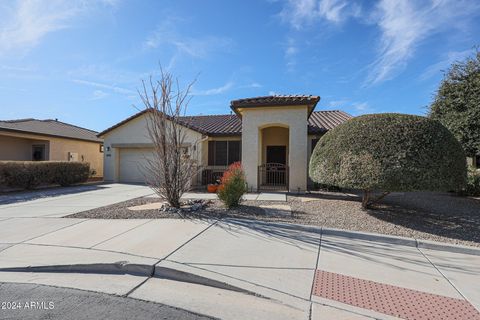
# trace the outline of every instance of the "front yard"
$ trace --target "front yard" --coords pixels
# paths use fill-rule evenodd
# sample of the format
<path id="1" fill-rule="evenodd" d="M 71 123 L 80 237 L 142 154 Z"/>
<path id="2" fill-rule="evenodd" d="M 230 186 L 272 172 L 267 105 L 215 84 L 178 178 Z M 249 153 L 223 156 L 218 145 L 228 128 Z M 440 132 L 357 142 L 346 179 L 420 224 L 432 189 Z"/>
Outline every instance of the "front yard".
<path id="1" fill-rule="evenodd" d="M 374 210 L 362 211 L 360 203 L 360 198 L 354 194 L 321 191 L 302 196 L 288 196 L 286 202 L 268 201 L 243 201 L 240 207 L 234 210 L 226 210 L 219 200 L 210 200 L 205 208 L 195 212 L 178 214 L 159 210 L 157 205 L 138 207 L 146 204 L 159 203 L 159 198 L 143 197 L 95 209 L 74 214 L 67 217 L 77 218 L 126 219 L 145 218 L 150 219 L 173 218 L 241 218 L 311 225 L 342 229 L 377 233 L 474 246 L 480 247 L 480 200 L 460 197 L 447 193 L 395 193 L 390 195 Z"/>

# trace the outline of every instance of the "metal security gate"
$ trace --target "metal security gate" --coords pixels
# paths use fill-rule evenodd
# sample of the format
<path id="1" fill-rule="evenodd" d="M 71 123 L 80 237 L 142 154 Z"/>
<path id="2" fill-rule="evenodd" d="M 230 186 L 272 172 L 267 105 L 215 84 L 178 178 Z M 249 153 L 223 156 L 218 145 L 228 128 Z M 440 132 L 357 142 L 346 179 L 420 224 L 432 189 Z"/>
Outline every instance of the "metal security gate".
<path id="1" fill-rule="evenodd" d="M 259 191 L 272 190 L 288 190 L 288 186 L 289 170 L 288 166 L 280 163 L 268 163 L 258 167 L 258 177 Z"/>

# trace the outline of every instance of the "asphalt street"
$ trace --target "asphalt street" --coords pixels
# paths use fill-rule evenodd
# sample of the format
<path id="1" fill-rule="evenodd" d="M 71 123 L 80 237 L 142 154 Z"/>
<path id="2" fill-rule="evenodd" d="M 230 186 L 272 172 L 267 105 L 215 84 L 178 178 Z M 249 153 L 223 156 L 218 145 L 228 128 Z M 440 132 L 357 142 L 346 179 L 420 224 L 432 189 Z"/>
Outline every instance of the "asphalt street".
<path id="1" fill-rule="evenodd" d="M 84 319 L 180 319 L 191 320 L 196 319 L 200 320 L 213 319 L 190 312 L 161 304 L 117 296 L 86 291 L 33 284 L 0 283 L 0 319 L 75 319 L 79 320 Z"/>

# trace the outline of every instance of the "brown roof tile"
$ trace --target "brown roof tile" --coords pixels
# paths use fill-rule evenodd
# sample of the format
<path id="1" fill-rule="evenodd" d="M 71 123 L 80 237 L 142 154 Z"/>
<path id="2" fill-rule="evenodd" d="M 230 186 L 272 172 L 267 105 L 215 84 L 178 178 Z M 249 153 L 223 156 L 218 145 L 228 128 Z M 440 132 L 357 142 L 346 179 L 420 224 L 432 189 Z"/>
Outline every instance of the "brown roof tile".
<path id="1" fill-rule="evenodd" d="M 242 129 L 241 118 L 234 114 L 228 115 L 209 115 L 189 116 L 181 117 L 180 122 L 185 126 L 193 130 L 208 136 L 218 136 L 241 135 Z M 330 111 L 313 111 L 308 121 L 308 133 L 311 134 L 323 133 L 352 118 L 353 117 L 343 111 L 335 110 Z M 146 111 L 144 110 L 122 121 L 98 134 L 100 136 L 124 124 L 133 119 L 143 115 Z"/>
<path id="2" fill-rule="evenodd" d="M 45 120 L 41 120 L 29 118 L 30 119 L 4 120 L 0 120 L 0 131 L 3 130 L 26 133 L 37 134 L 82 140 L 98 142 L 102 142 L 103 140 L 97 137 L 97 132 L 59 121 L 50 119 Z"/>
<path id="3" fill-rule="evenodd" d="M 304 95 L 274 95 L 270 96 L 265 96 L 249 98 L 235 100 L 231 101 L 231 108 L 245 107 L 268 106 L 283 105 L 310 105 L 310 104 L 314 105 L 320 100 L 320 96 Z"/>
<path id="4" fill-rule="evenodd" d="M 309 133 L 322 133 L 332 129 L 342 123 L 352 118 L 352 116 L 342 111 L 338 110 L 333 110 L 329 111 L 317 111 L 312 113 L 309 118 L 308 123 L 308 129 Z"/>

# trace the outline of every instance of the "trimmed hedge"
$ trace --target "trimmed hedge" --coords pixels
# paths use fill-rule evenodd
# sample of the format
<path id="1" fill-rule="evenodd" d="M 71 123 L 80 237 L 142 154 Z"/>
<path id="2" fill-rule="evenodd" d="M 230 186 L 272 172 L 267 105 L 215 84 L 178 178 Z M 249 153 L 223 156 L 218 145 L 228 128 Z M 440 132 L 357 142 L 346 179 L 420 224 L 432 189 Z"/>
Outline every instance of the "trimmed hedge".
<path id="1" fill-rule="evenodd" d="M 86 182 L 90 175 L 90 164 L 81 162 L 67 162 L 45 161 L 34 162 L 30 161 L 0 161 L 0 185 L 13 188 L 30 189 L 40 185 L 58 184 L 62 186 L 66 186 L 77 183 Z"/>
<path id="2" fill-rule="evenodd" d="M 324 135 L 319 141 L 313 152 L 310 162 L 309 174 L 313 181 L 318 183 L 337 186 L 343 188 L 370 190 L 379 190 L 387 192 L 398 191 L 452 191 L 461 190 L 466 184 L 466 158 L 461 146 L 449 130 L 436 121 L 420 116 L 389 113 L 391 114 L 373 114 L 356 117 L 338 126 Z"/>

